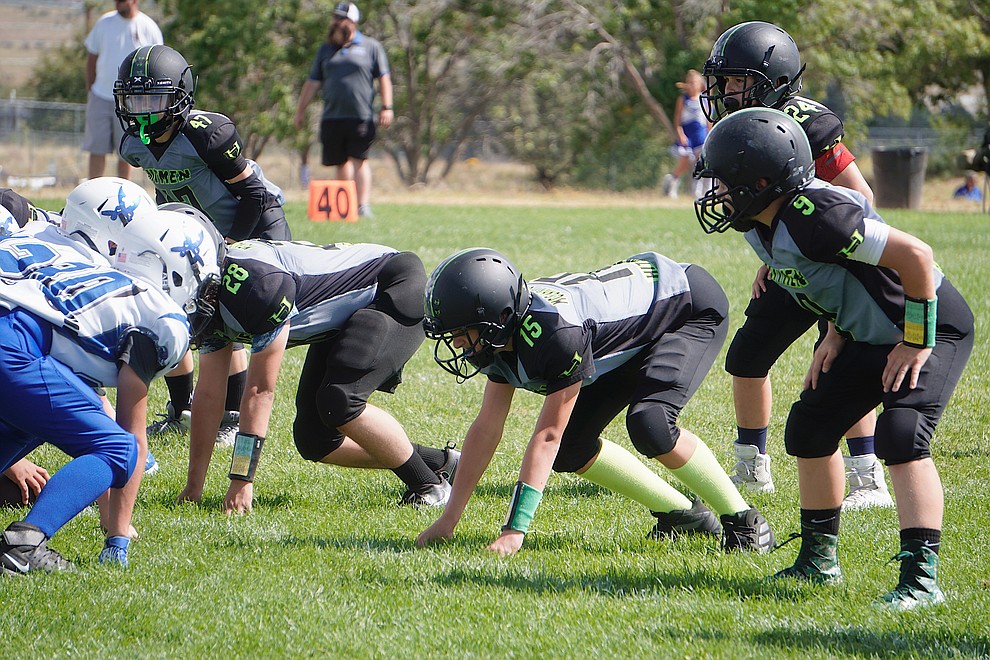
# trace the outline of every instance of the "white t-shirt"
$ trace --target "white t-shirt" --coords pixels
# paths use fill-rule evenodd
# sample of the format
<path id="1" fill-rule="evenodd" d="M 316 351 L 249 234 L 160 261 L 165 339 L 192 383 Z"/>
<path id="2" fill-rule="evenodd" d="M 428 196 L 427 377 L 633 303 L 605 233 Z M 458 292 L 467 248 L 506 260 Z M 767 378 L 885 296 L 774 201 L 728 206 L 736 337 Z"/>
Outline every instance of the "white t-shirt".
<path id="1" fill-rule="evenodd" d="M 163 35 L 154 20 L 140 11 L 133 19 L 126 19 L 115 10 L 102 15 L 85 40 L 85 46 L 89 53 L 97 56 L 96 79 L 91 89 L 95 95 L 105 100 L 113 101 L 113 89 L 120 65 L 126 56 L 140 47 L 164 44 Z"/>

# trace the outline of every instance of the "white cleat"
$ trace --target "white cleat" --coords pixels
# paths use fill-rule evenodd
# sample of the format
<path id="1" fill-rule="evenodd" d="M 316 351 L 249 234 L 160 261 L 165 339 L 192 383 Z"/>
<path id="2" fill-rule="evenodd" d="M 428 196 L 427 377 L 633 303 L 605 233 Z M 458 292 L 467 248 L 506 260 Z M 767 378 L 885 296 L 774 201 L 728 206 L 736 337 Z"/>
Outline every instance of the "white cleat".
<path id="1" fill-rule="evenodd" d="M 889 492 L 885 481 L 883 467 L 874 453 L 860 456 L 850 457 L 843 456 L 849 488 L 849 494 L 843 499 L 842 510 L 858 510 L 870 508 L 889 508 L 894 507 L 894 502 Z"/>
<path id="2" fill-rule="evenodd" d="M 775 489 L 770 471 L 770 456 L 766 454 L 761 454 L 755 445 L 734 443 L 733 448 L 737 461 L 733 469 L 735 473 L 730 477 L 732 482 L 738 487 L 745 486 L 750 492 L 761 493 L 773 493 Z"/>

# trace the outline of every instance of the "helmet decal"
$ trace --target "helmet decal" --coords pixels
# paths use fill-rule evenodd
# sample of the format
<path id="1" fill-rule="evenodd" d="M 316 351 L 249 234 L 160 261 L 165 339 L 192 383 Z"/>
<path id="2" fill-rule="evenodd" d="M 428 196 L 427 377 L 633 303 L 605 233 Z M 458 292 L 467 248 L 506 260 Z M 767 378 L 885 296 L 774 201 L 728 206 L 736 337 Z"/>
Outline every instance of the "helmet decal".
<path id="1" fill-rule="evenodd" d="M 204 261 L 200 253 L 200 248 L 205 238 L 204 234 L 200 233 L 197 242 L 193 243 L 193 240 L 187 234 L 184 238 L 184 242 L 180 245 L 171 247 L 170 250 L 179 254 L 180 257 L 189 259 L 190 263 L 197 265 L 204 265 Z"/>
<path id="2" fill-rule="evenodd" d="M 128 205 L 125 199 L 125 190 L 122 185 L 118 191 L 118 199 L 117 206 L 112 209 L 106 209 L 105 205 L 110 202 L 109 198 L 99 208 L 101 215 L 106 217 L 112 222 L 119 221 L 124 228 L 134 219 L 134 214 L 141 202 L 140 198 L 134 200 L 133 204 Z"/>

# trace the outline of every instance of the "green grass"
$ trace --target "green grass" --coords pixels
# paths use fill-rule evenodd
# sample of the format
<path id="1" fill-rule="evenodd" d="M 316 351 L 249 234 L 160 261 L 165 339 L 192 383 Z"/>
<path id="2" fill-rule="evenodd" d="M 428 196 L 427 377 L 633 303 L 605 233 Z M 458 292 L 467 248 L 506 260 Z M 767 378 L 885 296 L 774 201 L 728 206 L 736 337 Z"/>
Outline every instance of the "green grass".
<path id="1" fill-rule="evenodd" d="M 291 436 L 293 390 L 305 349 L 287 353 L 251 516 L 227 518 L 220 511 L 230 451 L 217 451 L 201 506 L 173 502 L 184 483 L 188 443 L 179 439 L 151 443 L 163 470 L 143 485 L 134 521 L 142 537 L 132 545 L 130 570 L 98 566 L 101 537 L 96 516 L 80 515 L 57 534 L 51 544 L 79 565 L 77 574 L 0 580 L 0 638 L 6 655 L 151 656 L 461 656 L 663 657 L 984 656 L 990 653 L 987 486 L 990 469 L 990 368 L 987 351 L 989 220 L 977 214 L 887 213 L 888 221 L 929 241 L 949 276 L 968 299 L 977 318 L 977 347 L 933 445 L 947 496 L 941 567 L 948 606 L 898 616 L 872 610 L 870 602 L 896 582 L 897 518 L 893 510 L 844 515 L 840 550 L 846 581 L 836 588 L 768 585 L 762 578 L 792 562 L 797 543 L 768 556 L 722 555 L 713 541 L 653 542 L 644 538 L 654 519 L 641 507 L 569 475 L 553 475 L 523 551 L 509 560 L 491 556 L 483 549 L 497 534 L 541 398 L 519 392 L 503 441 L 450 544 L 421 551 L 412 541 L 439 514 L 396 507 L 401 485 L 391 473 L 346 470 L 308 463 L 296 455 Z M 419 252 L 429 270 L 455 249 L 484 244 L 507 252 L 528 277 L 593 269 L 644 250 L 657 250 L 677 260 L 702 264 L 722 283 L 732 303 L 733 327 L 739 325 L 757 260 L 739 235 L 703 236 L 689 209 L 376 206 L 377 218 L 352 224 L 307 222 L 301 203 L 289 207 L 295 237 L 316 242 L 376 242 Z M 481 399 L 481 378 L 460 386 L 433 364 L 426 344 L 406 367 L 406 382 L 394 396 L 378 395 L 372 401 L 394 413 L 414 440 L 436 446 L 465 432 Z M 798 526 L 796 469 L 781 443 L 787 408 L 798 392 L 811 350 L 810 335 L 786 354 L 774 371 L 776 397 L 771 435 L 777 494 L 754 498 L 783 539 Z M 729 468 L 728 443 L 734 432 L 730 381 L 719 362 L 682 415 L 682 425 L 703 436 Z M 163 410 L 167 391 L 160 381 L 153 386 L 151 410 Z M 65 459 L 47 447 L 36 458 L 51 470 Z M 605 435 L 629 448 L 621 419 Z M 0 526 L 24 516 L 24 510 L 0 510 Z"/>

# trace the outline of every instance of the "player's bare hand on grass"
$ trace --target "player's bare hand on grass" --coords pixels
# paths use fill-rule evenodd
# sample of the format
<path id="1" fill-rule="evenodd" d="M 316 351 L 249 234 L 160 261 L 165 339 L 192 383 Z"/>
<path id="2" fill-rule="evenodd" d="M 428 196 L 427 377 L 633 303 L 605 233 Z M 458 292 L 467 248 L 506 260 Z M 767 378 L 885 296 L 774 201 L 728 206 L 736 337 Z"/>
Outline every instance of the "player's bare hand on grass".
<path id="1" fill-rule="evenodd" d="M 202 500 L 202 488 L 198 489 L 187 485 L 180 493 L 177 498 L 177 502 L 181 503 L 185 502 L 198 503 Z"/>
<path id="2" fill-rule="evenodd" d="M 525 534 L 515 530 L 505 530 L 492 544 L 488 546 L 487 550 L 494 552 L 504 557 L 511 556 L 519 551 L 525 538 Z"/>
<path id="3" fill-rule="evenodd" d="M 918 348 L 899 343 L 890 351 L 882 377 L 884 392 L 898 392 L 905 377 L 910 373 L 908 384 L 909 389 L 916 389 L 921 369 L 927 361 L 932 352 L 932 348 Z"/>
<path id="4" fill-rule="evenodd" d="M 253 491 L 253 483 L 234 479 L 232 479 L 229 487 L 224 499 L 223 510 L 225 514 L 237 513 L 240 514 L 250 513 L 252 511 Z"/>
<path id="5" fill-rule="evenodd" d="M 816 389 L 820 375 L 829 371 L 834 361 L 842 351 L 845 345 L 845 340 L 837 333 L 830 329 L 814 352 L 812 362 L 804 380 L 804 388 Z"/>
<path id="6" fill-rule="evenodd" d="M 416 542 L 417 547 L 424 547 L 427 545 L 443 542 L 451 539 L 453 535 L 454 524 L 447 522 L 442 515 L 438 520 L 425 530 L 418 535 Z"/>

